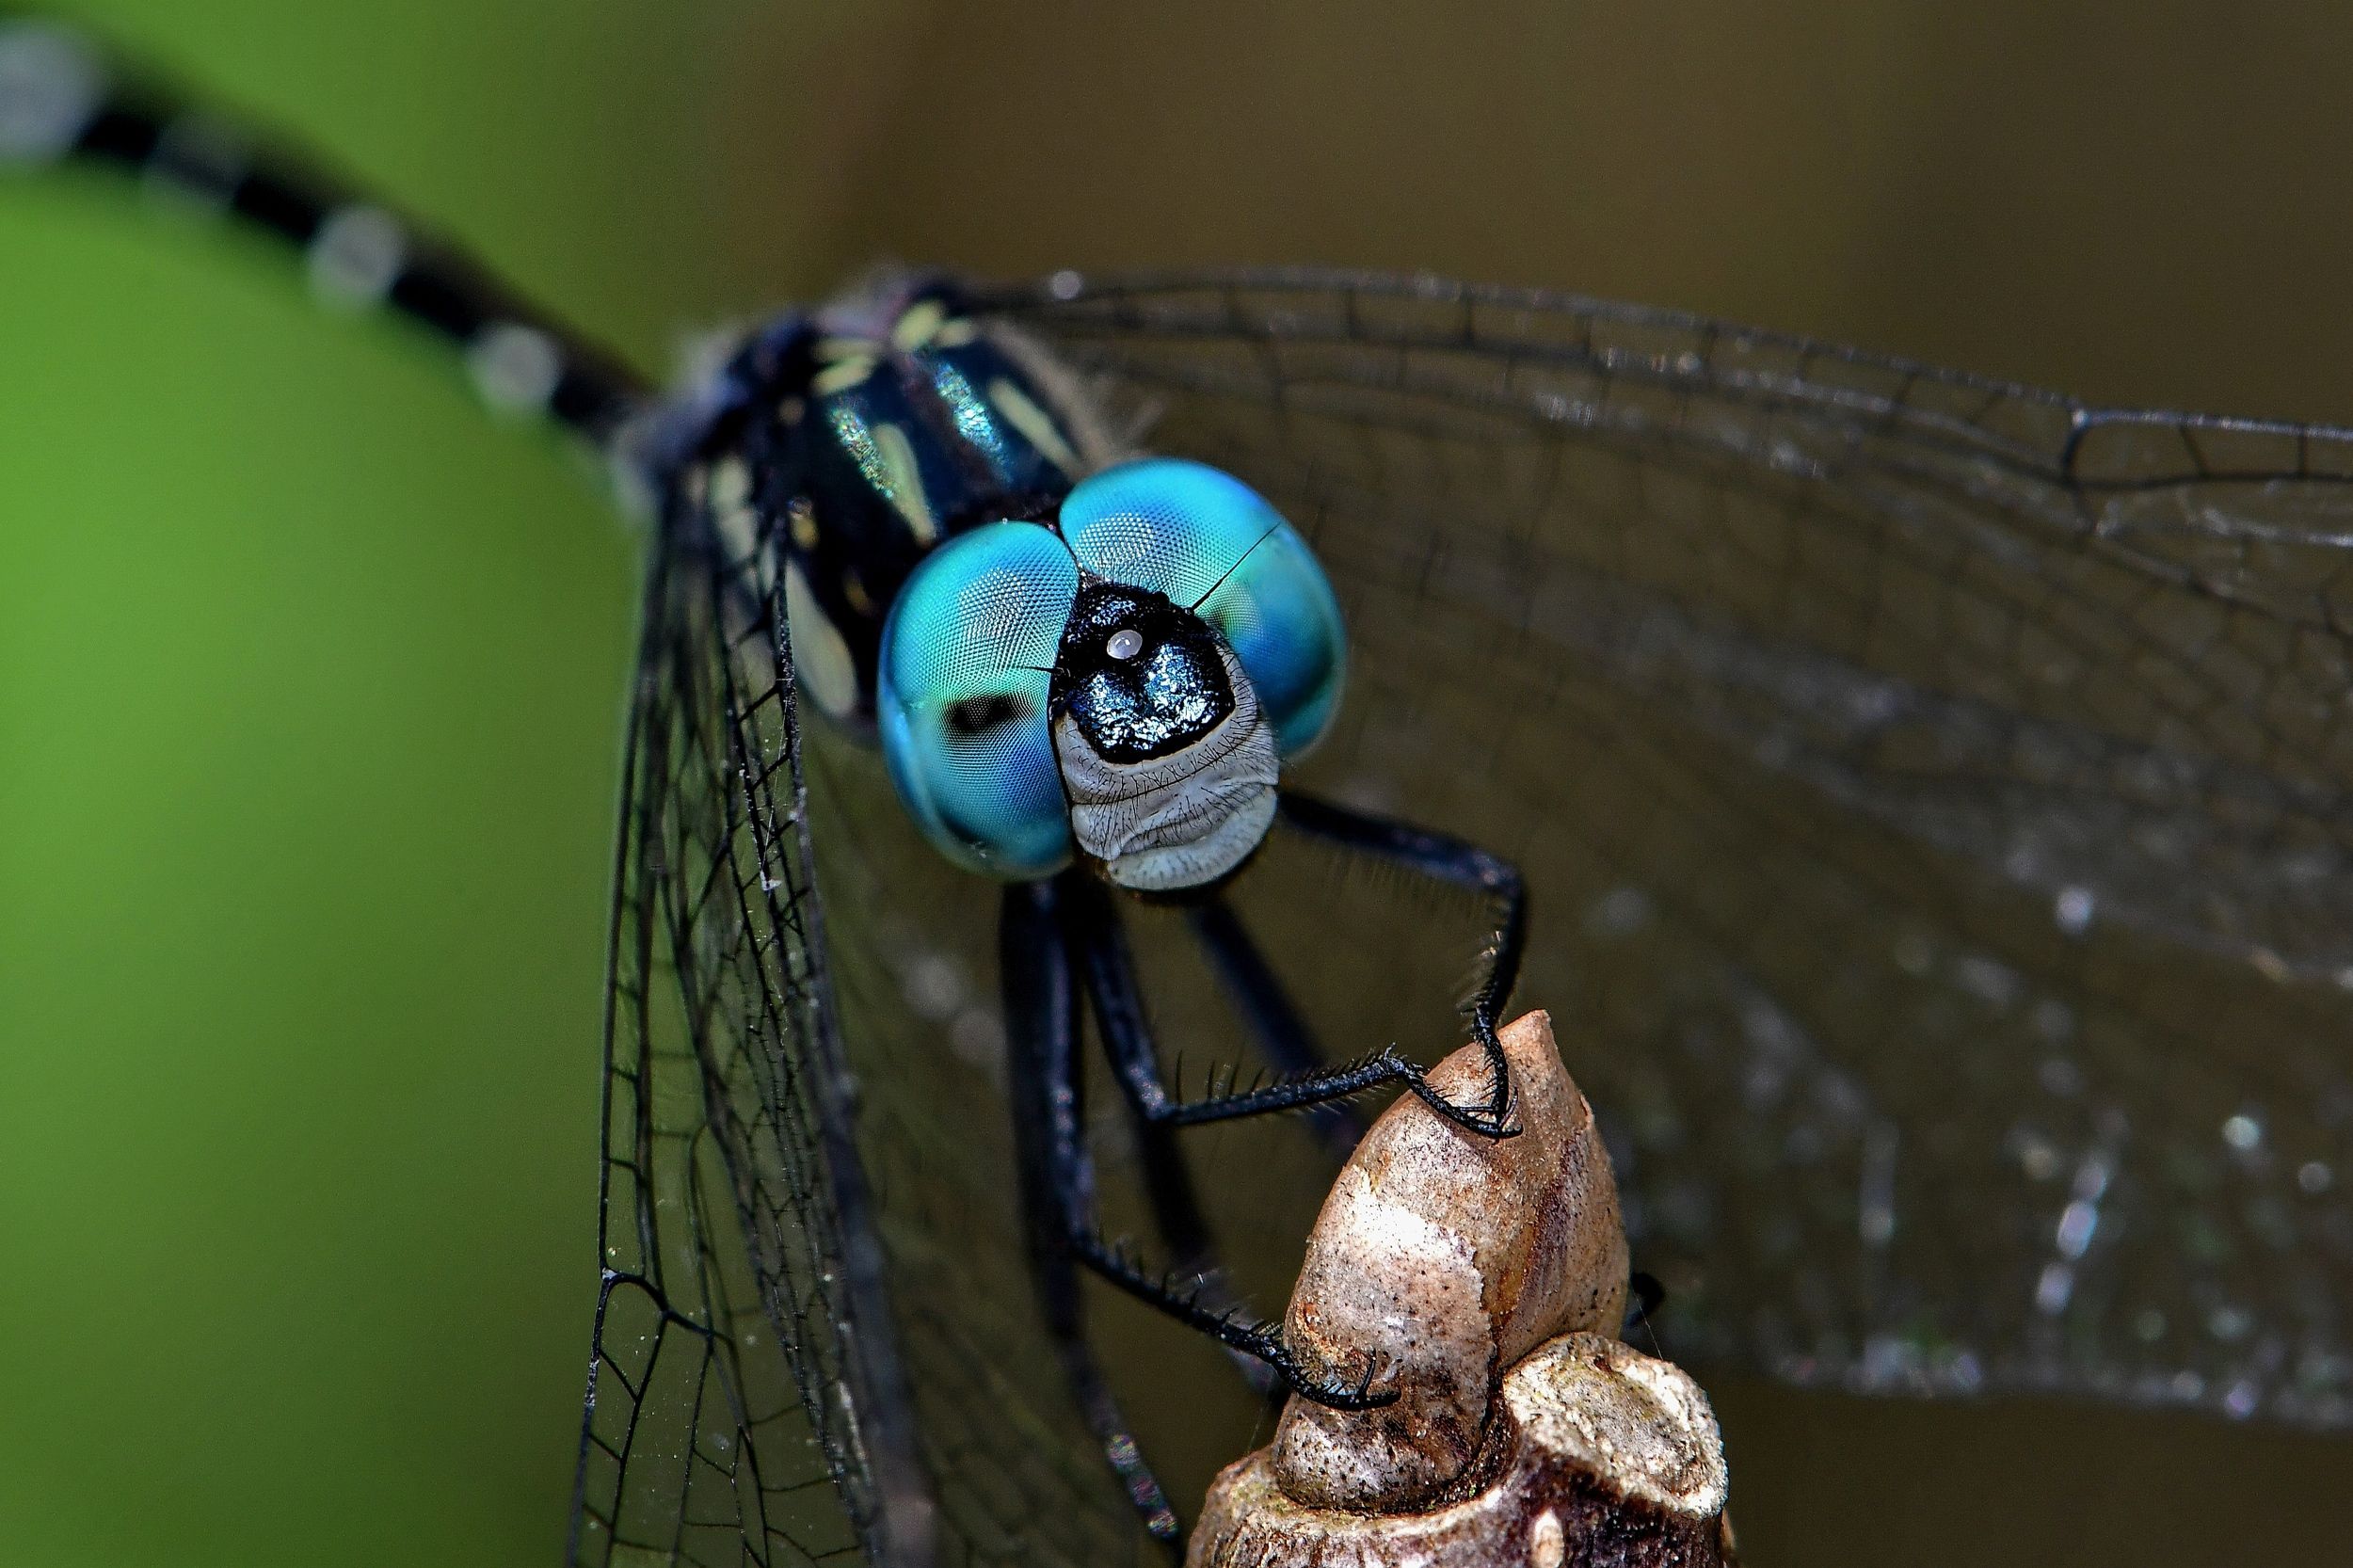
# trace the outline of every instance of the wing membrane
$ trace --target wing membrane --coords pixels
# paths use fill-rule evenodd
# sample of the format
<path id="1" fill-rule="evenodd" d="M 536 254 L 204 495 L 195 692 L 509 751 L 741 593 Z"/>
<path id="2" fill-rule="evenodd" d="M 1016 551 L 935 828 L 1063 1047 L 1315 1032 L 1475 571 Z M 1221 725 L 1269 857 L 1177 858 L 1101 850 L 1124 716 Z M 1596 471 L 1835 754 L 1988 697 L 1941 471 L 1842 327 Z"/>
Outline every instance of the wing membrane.
<path id="1" fill-rule="evenodd" d="M 920 1552 L 924 1490 L 906 1470 L 885 1314 L 863 1306 L 879 1266 L 831 1036 L 820 922 L 809 863 L 790 668 L 774 610 L 715 542 L 700 477 L 692 471 L 673 488 L 648 584 L 627 776 L 608 1031 L 600 1294 L 572 1558 L 589 1563 L 788 1564 L 904 1560 Z"/>
<path id="2" fill-rule="evenodd" d="M 2353 763 L 2345 627 L 2353 441 L 2329 430 L 2092 409 L 2046 394 L 1675 315 L 1412 280 L 1289 275 L 1094 285 L 1064 279 L 995 301 L 1006 320 L 1058 345 L 1158 449 L 1216 460 L 1269 493 L 1312 536 L 1350 614 L 1353 688 L 1309 783 L 1473 838 L 1520 861 L 1538 903 L 1523 1002 L 1547 1006 L 1610 1134 L 1641 1264 L 1668 1279 L 1670 1354 L 1872 1392 L 2057 1391 L 2342 1426 L 2353 1417 L 2353 1224 L 2341 1169 L 2353 1125 Z M 944 1560 L 1096 1563 L 1131 1558 L 1141 1535 L 1071 1412 L 1022 1279 L 993 985 L 992 892 L 927 852 L 855 737 L 794 728 L 772 591 L 729 600 L 724 582 L 774 584 L 760 558 L 732 562 L 690 486 L 676 496 L 648 606 L 616 930 L 600 1381 L 584 1448 L 582 1558 L 796 1562 L 883 1551 L 895 1515 L 935 1519 Z M 1279 841 L 1236 888 L 1244 912 L 1336 1053 L 1402 1038 L 1429 1057 L 1457 1039 L 1446 988 L 1463 955 L 1428 907 Z M 1282 1128 L 1206 1129 L 1190 1147 L 1243 1288 L 1277 1304 L 1326 1174 L 1309 1143 Z M 1211 1352 L 1107 1312 L 1123 1398 L 1181 1495 L 1247 1443 L 1255 1412 Z M 1232 1061 L 1241 1036 L 1172 920 L 1138 931 L 1162 1045 L 1173 1059 Z M 1114 1111 L 1096 1138 L 1115 1219 L 1135 1174 Z"/>
<path id="3" fill-rule="evenodd" d="M 2342 1169 L 2353 1120 L 2353 726 L 2349 726 L 2353 439 L 2336 431 L 2123 411 L 1665 312 L 1411 280 L 1284 274 L 1093 285 L 1067 277 L 1001 305 L 1150 420 L 1144 444 L 1220 461 L 1269 493 L 1309 531 L 1348 607 L 1356 664 L 1343 725 L 1308 776 L 1517 856 L 1540 903 L 1523 1002 L 1555 1008 L 1630 1186 L 1639 1261 L 1669 1280 L 1671 1352 L 1868 1390 L 2055 1389 L 2338 1425 L 2353 1417 L 2353 1362 L 2340 1304 L 2353 1298 L 2353 1230 Z M 1314 960 L 1307 1007 L 1338 1039 L 1378 1041 L 1415 1003 L 1357 966 Z"/>

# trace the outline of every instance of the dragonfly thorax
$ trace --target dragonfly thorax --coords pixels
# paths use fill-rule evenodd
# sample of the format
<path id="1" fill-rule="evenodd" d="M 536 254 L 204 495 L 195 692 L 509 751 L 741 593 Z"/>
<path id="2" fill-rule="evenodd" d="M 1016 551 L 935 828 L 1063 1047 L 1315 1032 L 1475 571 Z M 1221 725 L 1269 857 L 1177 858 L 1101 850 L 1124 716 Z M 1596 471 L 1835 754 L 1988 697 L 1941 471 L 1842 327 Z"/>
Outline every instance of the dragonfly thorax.
<path id="1" fill-rule="evenodd" d="M 1071 486 L 1115 455 L 1058 367 L 1007 328 L 978 325 L 947 285 L 892 277 L 761 333 L 740 355 L 735 375 L 757 391 L 758 408 L 741 439 L 749 488 L 742 521 L 781 540 L 787 616 L 804 696 L 828 716 L 863 728 L 873 721 L 880 638 L 884 622 L 912 570 L 939 545 L 979 525 L 1010 519 L 1049 519 Z"/>

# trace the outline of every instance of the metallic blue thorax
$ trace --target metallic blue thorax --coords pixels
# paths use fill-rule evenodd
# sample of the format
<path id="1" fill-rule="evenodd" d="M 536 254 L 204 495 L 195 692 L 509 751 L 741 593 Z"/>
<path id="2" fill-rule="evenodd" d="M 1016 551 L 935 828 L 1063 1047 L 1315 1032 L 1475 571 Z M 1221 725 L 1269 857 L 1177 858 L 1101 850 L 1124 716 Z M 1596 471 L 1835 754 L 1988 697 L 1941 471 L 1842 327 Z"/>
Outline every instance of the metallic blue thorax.
<path id="1" fill-rule="evenodd" d="M 1009 519 L 1047 519 L 1091 463 L 1074 416 L 1044 390 L 1019 347 L 962 314 L 952 291 L 936 284 L 892 289 L 796 324 L 766 345 L 768 409 L 749 435 L 746 452 L 762 511 L 786 520 L 789 539 L 787 593 L 804 690 L 832 716 L 867 724 L 873 716 L 878 647 L 885 619 L 910 572 L 938 543 L 979 525 Z"/>

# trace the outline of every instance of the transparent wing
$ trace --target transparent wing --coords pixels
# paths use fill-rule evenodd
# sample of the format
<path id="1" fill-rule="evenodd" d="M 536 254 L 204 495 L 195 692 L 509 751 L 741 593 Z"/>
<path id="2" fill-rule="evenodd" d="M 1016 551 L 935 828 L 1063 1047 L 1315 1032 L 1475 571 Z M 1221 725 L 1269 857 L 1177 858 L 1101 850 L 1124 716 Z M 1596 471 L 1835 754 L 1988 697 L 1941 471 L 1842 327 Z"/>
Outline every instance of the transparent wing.
<path id="1" fill-rule="evenodd" d="M 821 922 L 811 880 L 792 684 L 774 614 L 718 554 L 692 473 L 671 495 L 649 580 L 632 711 L 612 957 L 600 1229 L 603 1265 L 571 1556 L 581 1563 L 791 1564 L 907 1560 L 920 1554 L 927 1510 L 904 1449 L 906 1424 L 875 1282 L 879 1267 L 827 1007 Z"/>
<path id="2" fill-rule="evenodd" d="M 2335 1425 L 2353 1420 L 2353 1216 L 2346 1181 L 2353 1141 L 2353 434 L 2087 408 L 2059 397 L 1678 315 L 1418 280 L 1283 274 L 1094 284 L 1066 276 L 995 302 L 1010 321 L 1054 343 L 1142 422 L 1142 445 L 1221 462 L 1273 496 L 1313 538 L 1347 606 L 1354 664 L 1339 732 L 1306 765 L 1307 783 L 1473 838 L 1520 862 L 1536 900 L 1533 950 L 1518 999 L 1555 1010 L 1572 1067 L 1609 1125 L 1641 1265 L 1668 1283 L 1667 1349 L 1680 1358 L 1875 1391 L 2059 1390 Z M 1353 1051 L 1395 1036 L 1419 1005 L 1412 967 L 1369 960 L 1312 887 L 1268 872 L 1262 928 L 1326 1038 Z"/>

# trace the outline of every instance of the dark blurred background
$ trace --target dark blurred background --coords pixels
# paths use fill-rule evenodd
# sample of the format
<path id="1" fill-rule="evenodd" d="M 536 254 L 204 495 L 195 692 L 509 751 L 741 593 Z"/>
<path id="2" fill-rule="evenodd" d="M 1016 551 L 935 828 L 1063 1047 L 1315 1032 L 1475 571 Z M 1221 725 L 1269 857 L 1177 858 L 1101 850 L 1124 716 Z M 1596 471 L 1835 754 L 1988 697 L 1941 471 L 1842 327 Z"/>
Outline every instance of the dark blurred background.
<path id="1" fill-rule="evenodd" d="M 57 181 L 0 188 L 0 1557 L 12 1565 L 552 1561 L 565 1520 L 593 1279 L 597 1045 L 613 808 L 638 543 L 552 442 L 492 427 L 432 353 L 390 331 L 319 319 L 282 262 L 107 184 Z M 878 254 L 1006 275 L 1074 267 L 1309 261 L 1435 271 L 1674 304 L 2126 401 L 2353 421 L 2353 138 L 2345 134 L 2353 11 L 2211 5 L 1353 5 L 803 4 L 796 0 L 121 0 L 66 8 L 444 223 L 550 303 L 656 367 L 682 331 L 810 295 Z M 2317 1560 L 2343 1549 L 2314 1501 L 2347 1474 L 2345 1446 L 2184 1418 L 1878 1405 L 1718 1381 L 1744 1544 L 1759 1564 Z"/>

